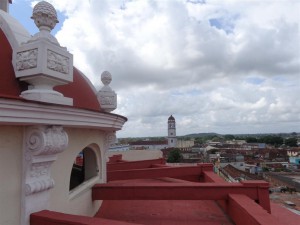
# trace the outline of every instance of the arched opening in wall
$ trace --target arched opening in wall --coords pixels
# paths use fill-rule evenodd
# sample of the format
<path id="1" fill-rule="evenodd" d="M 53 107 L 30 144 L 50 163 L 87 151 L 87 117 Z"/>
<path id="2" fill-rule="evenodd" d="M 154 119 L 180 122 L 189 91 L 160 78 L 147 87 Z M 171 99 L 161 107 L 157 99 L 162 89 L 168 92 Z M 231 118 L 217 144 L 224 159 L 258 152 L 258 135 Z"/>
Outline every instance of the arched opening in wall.
<path id="1" fill-rule="evenodd" d="M 80 185 L 86 181 L 92 178 L 97 176 L 99 171 L 99 168 L 97 164 L 97 160 L 95 152 L 90 148 L 87 147 L 77 155 L 74 161 L 71 173 L 69 190 L 71 191 L 72 190 Z"/>

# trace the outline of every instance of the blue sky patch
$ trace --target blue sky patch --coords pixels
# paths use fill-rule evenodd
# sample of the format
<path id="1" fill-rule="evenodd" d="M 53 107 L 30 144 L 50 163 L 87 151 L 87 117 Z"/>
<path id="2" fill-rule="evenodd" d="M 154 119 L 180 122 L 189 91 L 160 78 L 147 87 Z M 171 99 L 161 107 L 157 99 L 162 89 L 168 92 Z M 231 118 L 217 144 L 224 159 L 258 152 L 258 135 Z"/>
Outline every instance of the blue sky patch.
<path id="1" fill-rule="evenodd" d="M 32 14 L 31 2 L 29 1 L 14 1 L 12 5 L 11 3 L 9 7 L 9 12 L 11 16 L 12 16 L 20 22 L 31 35 L 33 35 L 38 32 L 38 29 L 31 18 Z M 55 36 L 55 35 L 61 28 L 65 19 L 65 15 L 58 11 L 57 10 L 57 14 L 59 22 L 56 26 L 52 31 L 51 33 Z"/>
<path id="2" fill-rule="evenodd" d="M 258 77 L 248 77 L 246 80 L 246 82 L 251 84 L 258 85 L 262 84 L 265 80 L 265 79 Z"/>
<path id="3" fill-rule="evenodd" d="M 234 27 L 234 21 L 238 19 L 238 15 L 234 15 L 236 16 L 228 17 L 222 17 L 209 19 L 210 26 L 214 27 L 218 29 L 223 30 L 227 33 L 225 34 L 233 33 Z"/>

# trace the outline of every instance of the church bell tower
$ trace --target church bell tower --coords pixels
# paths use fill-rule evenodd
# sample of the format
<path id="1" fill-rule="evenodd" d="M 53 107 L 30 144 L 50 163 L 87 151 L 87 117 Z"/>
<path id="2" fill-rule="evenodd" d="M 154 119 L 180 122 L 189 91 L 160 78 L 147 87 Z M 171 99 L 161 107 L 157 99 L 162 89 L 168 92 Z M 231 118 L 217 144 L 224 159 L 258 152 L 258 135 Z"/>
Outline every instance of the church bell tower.
<path id="1" fill-rule="evenodd" d="M 177 143 L 175 142 L 177 142 L 176 133 L 176 125 L 175 118 L 171 115 L 168 119 L 168 147 L 176 147 Z"/>

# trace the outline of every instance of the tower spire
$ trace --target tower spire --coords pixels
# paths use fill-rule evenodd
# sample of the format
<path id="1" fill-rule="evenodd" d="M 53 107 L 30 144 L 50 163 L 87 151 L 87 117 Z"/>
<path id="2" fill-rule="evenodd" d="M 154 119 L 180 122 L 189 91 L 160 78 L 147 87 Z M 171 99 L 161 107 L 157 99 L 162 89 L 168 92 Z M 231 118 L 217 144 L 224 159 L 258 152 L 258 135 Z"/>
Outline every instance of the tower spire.
<path id="1" fill-rule="evenodd" d="M 175 118 L 171 115 L 168 119 L 168 147 L 175 147 L 177 146 L 176 129 L 176 125 Z"/>

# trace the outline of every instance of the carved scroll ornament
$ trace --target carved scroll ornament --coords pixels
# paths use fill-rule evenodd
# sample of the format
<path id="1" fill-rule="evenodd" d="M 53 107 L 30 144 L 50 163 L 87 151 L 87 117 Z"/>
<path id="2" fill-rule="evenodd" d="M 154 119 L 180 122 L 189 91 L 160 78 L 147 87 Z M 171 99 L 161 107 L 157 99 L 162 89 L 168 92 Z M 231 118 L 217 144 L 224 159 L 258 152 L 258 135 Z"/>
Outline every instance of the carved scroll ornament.
<path id="1" fill-rule="evenodd" d="M 24 158 L 26 167 L 25 182 L 25 195 L 27 196 L 35 193 L 44 191 L 54 187 L 54 181 L 50 175 L 50 169 L 52 164 L 56 159 L 56 155 L 66 149 L 68 144 L 68 134 L 64 131 L 62 126 L 35 126 L 27 129 L 26 136 L 25 156 Z"/>
<path id="2" fill-rule="evenodd" d="M 40 126 L 42 127 L 35 127 L 29 130 L 27 134 L 26 144 L 27 144 L 28 151 L 32 153 L 32 155 L 51 155 L 56 154 L 61 152 L 67 147 L 68 143 L 68 136 L 61 126 L 56 126 L 46 127 Z"/>

